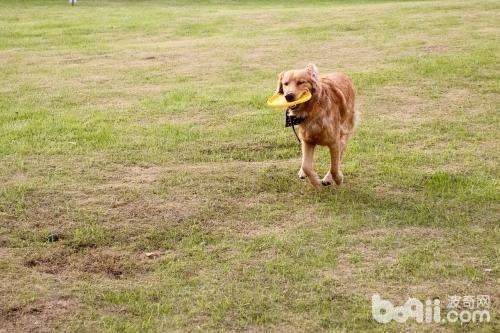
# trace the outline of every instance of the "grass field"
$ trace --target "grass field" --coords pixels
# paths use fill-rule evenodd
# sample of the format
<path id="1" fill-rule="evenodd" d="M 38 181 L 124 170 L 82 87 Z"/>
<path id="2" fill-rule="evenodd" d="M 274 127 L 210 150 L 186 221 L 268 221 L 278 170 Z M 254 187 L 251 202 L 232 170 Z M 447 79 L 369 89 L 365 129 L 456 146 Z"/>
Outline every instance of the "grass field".
<path id="1" fill-rule="evenodd" d="M 73 8 L 65 1 L 5 1 L 0 1 L 0 332 L 29 331 L 106 331 L 110 332 L 171 331 L 494 332 L 500 331 L 500 289 L 499 95 L 500 5 L 497 1 L 222 1 L 81 1 Z M 345 184 L 317 192 L 297 177 L 301 153 L 291 130 L 284 128 L 283 113 L 266 108 L 265 100 L 274 90 L 279 71 L 302 67 L 313 61 L 322 72 L 340 70 L 351 76 L 357 88 L 361 123 L 348 147 L 343 166 Z M 371 319 L 371 296 L 376 293 L 400 306 L 409 297 L 447 299 L 447 295 L 491 295 L 491 323 L 419 324 L 415 322 L 380 324 Z M 319 149 L 315 168 L 323 175 L 328 167 L 327 150 Z"/>

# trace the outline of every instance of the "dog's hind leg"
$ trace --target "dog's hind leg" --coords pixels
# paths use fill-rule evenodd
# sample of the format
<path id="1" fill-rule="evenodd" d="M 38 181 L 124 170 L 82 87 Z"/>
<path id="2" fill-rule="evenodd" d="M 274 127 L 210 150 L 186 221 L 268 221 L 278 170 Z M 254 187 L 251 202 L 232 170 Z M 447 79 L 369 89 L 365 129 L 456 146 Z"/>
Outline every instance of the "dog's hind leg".
<path id="1" fill-rule="evenodd" d="M 314 171 L 313 166 L 313 161 L 315 146 L 314 144 L 310 144 L 302 141 L 302 164 L 301 169 L 305 174 L 308 178 L 311 183 L 315 188 L 319 188 L 321 185 L 320 179 L 316 172 Z"/>
<path id="2" fill-rule="evenodd" d="M 351 133 L 347 134 L 341 135 L 340 142 L 340 162 L 342 162 L 346 146 L 347 146 L 347 142 L 349 138 Z"/>
<path id="3" fill-rule="evenodd" d="M 341 153 L 342 153 L 341 148 L 341 144 L 338 139 L 333 144 L 329 146 L 330 152 L 331 161 L 331 165 L 330 170 L 324 178 L 323 177 L 322 184 L 325 186 L 331 185 L 334 180 L 337 185 L 341 185 L 343 181 L 343 175 L 340 169 Z"/>

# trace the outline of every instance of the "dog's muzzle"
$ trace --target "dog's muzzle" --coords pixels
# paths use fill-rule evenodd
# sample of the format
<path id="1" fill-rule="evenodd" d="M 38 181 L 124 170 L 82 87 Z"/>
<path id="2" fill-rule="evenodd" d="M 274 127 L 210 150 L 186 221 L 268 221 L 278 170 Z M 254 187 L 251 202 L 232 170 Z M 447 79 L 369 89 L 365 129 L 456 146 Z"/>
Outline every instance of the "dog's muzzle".
<path id="1" fill-rule="evenodd" d="M 285 96 L 286 101 L 289 102 L 293 102 L 295 99 L 295 95 L 292 93 L 287 93 Z"/>

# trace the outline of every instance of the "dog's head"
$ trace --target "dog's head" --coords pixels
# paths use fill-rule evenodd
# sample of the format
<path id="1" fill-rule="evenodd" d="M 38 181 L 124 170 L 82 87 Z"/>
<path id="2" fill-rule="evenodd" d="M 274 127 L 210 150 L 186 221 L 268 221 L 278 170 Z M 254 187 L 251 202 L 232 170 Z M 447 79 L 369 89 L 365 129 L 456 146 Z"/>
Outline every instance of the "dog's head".
<path id="1" fill-rule="evenodd" d="M 295 70 L 290 70 L 280 73 L 279 75 L 276 92 L 284 95 L 287 101 L 291 102 L 299 99 L 302 95 L 308 91 L 314 96 L 318 89 L 318 74 L 317 67 L 313 64 L 309 64 L 305 69 Z M 291 110 L 295 110 L 304 105 L 300 104 L 290 108 Z"/>

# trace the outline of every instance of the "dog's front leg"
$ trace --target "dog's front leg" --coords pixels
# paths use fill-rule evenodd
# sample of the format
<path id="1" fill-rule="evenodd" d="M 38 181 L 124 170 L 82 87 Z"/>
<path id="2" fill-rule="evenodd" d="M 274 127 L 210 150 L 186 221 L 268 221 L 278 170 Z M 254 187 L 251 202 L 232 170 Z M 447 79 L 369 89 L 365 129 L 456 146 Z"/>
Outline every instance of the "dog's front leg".
<path id="1" fill-rule="evenodd" d="M 331 185 L 334 180 L 337 185 L 341 185 L 343 181 L 343 175 L 340 169 L 341 149 L 339 140 L 336 140 L 334 144 L 329 145 L 330 155 L 331 159 L 331 163 L 330 172 L 323 178 L 322 183 L 325 186 Z"/>
<path id="2" fill-rule="evenodd" d="M 302 141 L 302 164 L 301 169 L 305 174 L 308 178 L 311 183 L 315 188 L 319 188 L 321 185 L 320 179 L 316 172 L 314 171 L 313 166 L 313 161 L 315 146 L 314 144 L 307 143 L 304 141 Z"/>
<path id="3" fill-rule="evenodd" d="M 305 173 L 302 168 L 302 167 L 299 169 L 298 176 L 301 179 L 305 179 L 307 177 Z"/>

